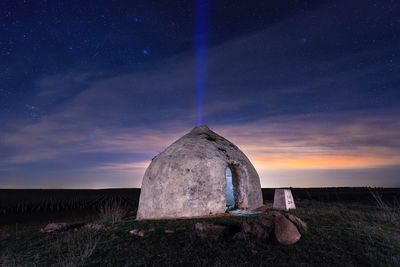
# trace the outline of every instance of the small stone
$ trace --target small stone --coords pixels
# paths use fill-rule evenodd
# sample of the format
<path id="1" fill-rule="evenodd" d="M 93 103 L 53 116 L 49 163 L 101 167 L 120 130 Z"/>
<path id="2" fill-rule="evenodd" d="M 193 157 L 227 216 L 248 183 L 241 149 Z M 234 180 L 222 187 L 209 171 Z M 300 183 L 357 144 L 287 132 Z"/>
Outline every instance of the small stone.
<path id="1" fill-rule="evenodd" d="M 288 213 L 286 216 L 291 222 L 295 224 L 299 231 L 306 231 L 308 230 L 307 223 L 302 220 L 298 217 L 292 214 Z"/>
<path id="2" fill-rule="evenodd" d="M 87 229 L 96 231 L 104 229 L 104 225 L 99 223 L 89 223 L 84 226 L 87 228 Z"/>
<path id="3" fill-rule="evenodd" d="M 130 230 L 129 233 L 139 237 L 144 237 L 144 233 L 145 234 L 143 230 L 139 229 L 132 229 L 134 230 Z"/>
<path id="4" fill-rule="evenodd" d="M 301 235 L 294 224 L 284 216 L 282 215 L 277 215 L 275 218 L 275 236 L 277 240 L 280 244 L 287 245 L 291 245 L 295 243 L 300 240 Z"/>
<path id="5" fill-rule="evenodd" d="M 199 222 L 195 224 L 195 229 L 196 235 L 200 238 L 204 240 L 206 239 L 213 240 L 217 240 L 222 237 L 226 229 L 226 226 L 213 224 L 212 223 L 204 222 Z"/>
<path id="6" fill-rule="evenodd" d="M 50 223 L 46 225 L 45 228 L 41 229 L 42 232 L 48 233 L 57 231 L 61 231 L 65 230 L 69 228 L 69 225 L 66 223 Z"/>
<path id="7" fill-rule="evenodd" d="M 248 236 L 247 237 L 246 233 L 242 232 L 238 232 L 233 235 L 233 239 L 238 240 L 247 240 Z"/>

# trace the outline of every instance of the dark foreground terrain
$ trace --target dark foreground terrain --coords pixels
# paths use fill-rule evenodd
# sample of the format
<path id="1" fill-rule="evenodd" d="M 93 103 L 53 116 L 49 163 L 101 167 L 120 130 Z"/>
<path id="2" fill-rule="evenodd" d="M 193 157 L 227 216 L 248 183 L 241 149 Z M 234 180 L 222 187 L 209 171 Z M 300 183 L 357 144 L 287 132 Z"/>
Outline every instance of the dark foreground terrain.
<path id="1" fill-rule="evenodd" d="M 61 216 L 62 210 L 57 211 L 61 217 L 45 217 L 48 211 L 37 211 L 43 215 L 42 221 L 34 215 L 35 211 L 22 213 L 14 212 L 10 209 L 1 215 L 3 232 L 0 238 L 0 266 L 134 266 L 139 265 L 166 266 L 171 265 L 192 266 L 265 265 L 310 266 L 400 266 L 400 210 L 398 189 L 379 190 L 374 189 L 375 196 L 367 189 L 293 189 L 297 209 L 292 212 L 307 222 L 309 230 L 302 234 L 301 240 L 293 246 L 284 246 L 279 244 L 271 237 L 266 240 L 259 240 L 252 238 L 241 240 L 234 239 L 231 234 L 216 241 L 198 239 L 194 233 L 194 224 L 202 220 L 224 225 L 234 226 L 243 221 L 256 220 L 258 215 L 250 217 L 237 217 L 223 216 L 217 218 L 182 220 L 134 221 L 135 205 L 128 206 L 120 199 L 115 199 L 113 190 L 109 191 L 113 203 L 118 203 L 118 207 L 126 209 L 125 218 L 112 221 L 106 212 L 100 213 L 95 201 L 87 207 L 80 210 L 78 206 L 73 220 L 73 210 L 66 209 L 66 214 L 71 214 L 69 229 L 61 232 L 43 233 L 38 230 L 48 223 L 65 217 Z M 89 229 L 83 225 L 89 220 L 101 223 L 105 227 L 99 230 Z M 144 230 L 144 237 L 129 234 L 132 229 Z M 273 190 L 264 190 L 264 198 L 270 203 Z M 357 195 L 357 199 L 339 199 L 343 196 L 351 196 L 350 191 Z M 30 215 L 35 219 L 34 227 L 27 219 Z M 14 227 L 12 221 L 26 218 Z M 137 201 L 138 189 L 132 199 Z"/>

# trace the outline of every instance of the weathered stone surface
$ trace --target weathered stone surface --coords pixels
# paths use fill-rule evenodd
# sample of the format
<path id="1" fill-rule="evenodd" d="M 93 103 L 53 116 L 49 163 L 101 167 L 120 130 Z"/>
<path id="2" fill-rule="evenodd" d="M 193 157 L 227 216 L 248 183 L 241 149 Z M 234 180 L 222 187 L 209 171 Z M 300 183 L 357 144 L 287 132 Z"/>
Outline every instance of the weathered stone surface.
<path id="1" fill-rule="evenodd" d="M 144 237 L 145 233 L 144 230 L 138 229 L 132 229 L 134 230 L 130 230 L 129 233 L 139 237 Z"/>
<path id="2" fill-rule="evenodd" d="M 69 228 L 69 225 L 66 223 L 50 223 L 46 225 L 45 228 L 41 229 L 42 232 L 51 233 L 49 232 L 61 231 L 65 230 Z"/>
<path id="3" fill-rule="evenodd" d="M 196 235 L 200 238 L 204 240 L 217 240 L 221 238 L 226 230 L 226 226 L 213 224 L 212 223 L 204 222 L 199 222 L 195 224 L 195 229 Z"/>
<path id="4" fill-rule="evenodd" d="M 151 219 L 185 217 L 205 216 L 224 213 L 226 209 L 226 184 L 225 171 L 228 165 L 232 172 L 236 205 L 241 209 L 253 209 L 262 205 L 262 196 L 259 176 L 250 161 L 240 149 L 226 139 L 212 131 L 206 126 L 198 126 L 168 147 L 154 158 L 144 174 L 141 190 L 137 219 Z"/>
<path id="5" fill-rule="evenodd" d="M 308 229 L 307 224 L 302 220 L 298 217 L 292 214 L 288 213 L 286 216 L 291 222 L 295 224 L 299 231 L 307 231 Z"/>
<path id="6" fill-rule="evenodd" d="M 275 216 L 275 236 L 277 240 L 280 244 L 287 245 L 291 245 L 295 243 L 300 240 L 301 235 L 294 224 L 283 215 L 280 214 Z"/>
<path id="7" fill-rule="evenodd" d="M 293 197 L 290 189 L 275 189 L 274 197 L 273 208 L 279 210 L 284 210 L 286 211 L 290 209 L 296 209 Z"/>

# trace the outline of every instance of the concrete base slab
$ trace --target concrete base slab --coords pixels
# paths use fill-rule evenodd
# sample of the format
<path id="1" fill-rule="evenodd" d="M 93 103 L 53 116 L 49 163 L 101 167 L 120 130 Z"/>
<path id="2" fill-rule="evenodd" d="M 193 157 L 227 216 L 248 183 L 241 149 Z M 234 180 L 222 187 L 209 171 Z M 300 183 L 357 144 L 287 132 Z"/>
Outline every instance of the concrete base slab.
<path id="1" fill-rule="evenodd" d="M 229 211 L 229 214 L 235 216 L 254 216 L 262 213 L 263 212 L 259 211 L 243 210 L 238 209 L 238 210 Z"/>

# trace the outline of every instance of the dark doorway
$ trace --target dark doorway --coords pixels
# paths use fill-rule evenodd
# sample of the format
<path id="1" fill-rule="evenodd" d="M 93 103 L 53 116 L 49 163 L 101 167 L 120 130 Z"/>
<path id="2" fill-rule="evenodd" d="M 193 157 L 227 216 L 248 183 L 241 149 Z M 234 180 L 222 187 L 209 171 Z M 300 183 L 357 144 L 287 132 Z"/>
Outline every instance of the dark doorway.
<path id="1" fill-rule="evenodd" d="M 226 182 L 226 205 L 227 211 L 232 210 L 234 210 L 236 207 L 235 202 L 235 198 L 233 182 L 233 175 L 231 169 L 228 167 L 227 167 L 225 172 Z"/>

